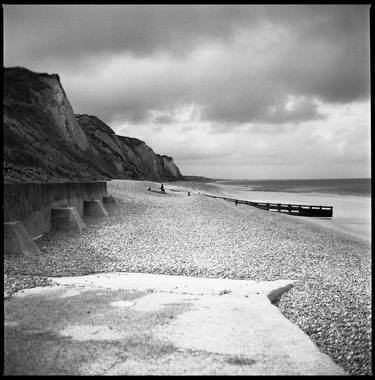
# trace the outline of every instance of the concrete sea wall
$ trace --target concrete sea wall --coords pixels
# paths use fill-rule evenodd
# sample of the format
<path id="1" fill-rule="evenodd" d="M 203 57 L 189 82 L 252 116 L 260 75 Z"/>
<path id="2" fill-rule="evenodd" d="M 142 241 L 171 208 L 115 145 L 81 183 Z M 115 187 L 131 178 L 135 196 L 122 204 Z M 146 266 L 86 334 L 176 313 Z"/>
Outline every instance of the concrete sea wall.
<path id="1" fill-rule="evenodd" d="M 22 222 L 30 236 L 34 238 L 46 232 L 51 231 L 51 208 L 64 206 L 71 207 L 75 207 L 80 216 L 84 216 L 84 200 L 103 200 L 107 195 L 107 181 L 93 182 L 30 183 L 4 183 L 3 187 L 4 191 L 4 201 L 3 206 L 4 218 L 4 222 L 13 222 L 18 221 Z"/>

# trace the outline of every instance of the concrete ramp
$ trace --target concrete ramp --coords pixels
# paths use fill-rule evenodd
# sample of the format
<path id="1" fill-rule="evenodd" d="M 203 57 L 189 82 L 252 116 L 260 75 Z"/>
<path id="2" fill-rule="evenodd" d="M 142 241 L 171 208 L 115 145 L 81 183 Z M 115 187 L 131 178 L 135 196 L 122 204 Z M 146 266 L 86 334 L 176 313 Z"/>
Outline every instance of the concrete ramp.
<path id="1" fill-rule="evenodd" d="M 238 280 L 212 279 L 132 273 L 113 273 L 65 278 L 53 278 L 55 285 L 51 287 L 28 289 L 5 302 L 5 347 L 4 374 L 9 375 L 344 375 L 344 371 L 326 355 L 320 352 L 314 343 L 299 329 L 283 316 L 270 300 L 275 294 L 285 291 L 293 285 L 293 281 L 261 282 Z"/>
<path id="2" fill-rule="evenodd" d="M 286 291 L 290 289 L 295 281 L 291 280 L 266 281 L 236 280 L 230 279 L 202 278 L 186 276 L 163 275 L 157 274 L 131 273 L 121 273 L 105 273 L 83 276 L 55 278 L 51 278 L 56 284 L 63 285 L 69 285 L 90 286 L 117 289 L 129 289 L 141 291 L 155 291 L 169 293 L 193 294 L 202 295 L 220 295 L 232 293 L 238 295 L 247 296 L 250 294 L 259 294 L 266 295 L 271 302 Z"/>

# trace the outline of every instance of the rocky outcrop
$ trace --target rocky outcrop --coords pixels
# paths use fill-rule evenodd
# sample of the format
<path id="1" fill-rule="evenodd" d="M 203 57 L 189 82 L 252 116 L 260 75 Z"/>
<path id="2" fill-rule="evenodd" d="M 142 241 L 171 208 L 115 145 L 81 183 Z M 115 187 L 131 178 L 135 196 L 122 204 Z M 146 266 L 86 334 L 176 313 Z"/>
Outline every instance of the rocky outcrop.
<path id="1" fill-rule="evenodd" d="M 181 178 L 182 180 L 182 176 L 178 168 L 174 163 L 173 158 L 165 155 L 158 155 L 159 159 L 161 163 L 162 169 L 164 171 L 163 175 L 167 178 L 171 179 L 172 180 L 171 178 Z"/>
<path id="2" fill-rule="evenodd" d="M 177 180 L 183 179 L 178 169 L 170 157 L 157 155 L 144 142 L 133 138 L 117 136 L 113 130 L 95 116 L 83 115 L 75 115 L 57 75 L 35 73 L 25 68 L 4 68 L 4 181 L 23 181 L 84 180 L 114 178 L 137 179 L 145 179 L 158 181 Z"/>
<path id="3" fill-rule="evenodd" d="M 107 170 L 116 178 L 128 178 L 145 179 L 158 181 L 165 180 L 182 180 L 183 178 L 179 170 L 170 157 L 162 155 L 155 154 L 153 150 L 141 140 L 134 138 L 119 136 L 107 125 L 95 116 L 83 114 L 85 115 L 76 115 L 77 121 L 90 139 L 92 144 L 95 148 L 106 161 Z"/>

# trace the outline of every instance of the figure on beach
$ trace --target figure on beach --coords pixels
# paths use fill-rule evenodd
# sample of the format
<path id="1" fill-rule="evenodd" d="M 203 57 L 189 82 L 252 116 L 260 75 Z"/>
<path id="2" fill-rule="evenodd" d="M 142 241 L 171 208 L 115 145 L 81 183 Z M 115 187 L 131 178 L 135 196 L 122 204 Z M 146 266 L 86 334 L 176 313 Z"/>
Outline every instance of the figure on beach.
<path id="1" fill-rule="evenodd" d="M 163 184 L 161 184 L 161 188 L 160 186 L 161 192 L 165 193 L 165 190 Z"/>

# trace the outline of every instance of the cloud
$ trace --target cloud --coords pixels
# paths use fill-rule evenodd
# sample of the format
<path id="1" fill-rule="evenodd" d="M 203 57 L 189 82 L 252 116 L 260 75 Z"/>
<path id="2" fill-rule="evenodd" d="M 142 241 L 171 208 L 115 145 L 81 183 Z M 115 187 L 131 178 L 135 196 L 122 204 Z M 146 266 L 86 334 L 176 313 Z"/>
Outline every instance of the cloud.
<path id="1" fill-rule="evenodd" d="M 6 66 L 24 66 L 34 71 L 58 73 L 75 112 L 94 114 L 111 126 L 117 133 L 142 139 L 156 151 L 173 156 L 183 173 L 222 177 L 280 177 L 306 176 L 306 170 L 319 177 L 318 173 L 327 174 L 364 172 L 369 159 L 368 137 L 369 111 L 357 104 L 368 105 L 370 80 L 369 5 L 187 5 L 183 6 L 119 5 L 4 5 L 4 57 Z"/>
<path id="2" fill-rule="evenodd" d="M 322 178 L 370 177 L 370 153 L 369 102 L 361 102 L 348 105 L 329 105 L 319 106 L 325 114 L 330 115 L 324 120 L 315 120 L 307 122 L 297 127 L 293 124 L 283 125 L 284 130 L 281 134 L 278 130 L 281 126 L 273 124 L 268 124 L 261 126 L 255 124 L 250 129 L 244 128 L 237 129 L 235 134 L 223 135 L 228 144 L 232 146 L 232 154 L 225 157 L 217 157 L 216 159 L 196 162 L 181 159 L 179 163 L 183 174 L 195 173 L 216 178 Z M 210 140 L 211 144 L 219 146 L 224 143 L 220 134 L 201 135 L 203 141 Z M 254 127 L 259 128 L 255 133 Z"/>
<path id="3" fill-rule="evenodd" d="M 237 124 L 255 122 L 269 122 L 279 124 L 291 121 L 297 122 L 323 118 L 317 111 L 315 99 L 341 103 L 367 98 L 369 94 L 368 6 L 203 6 L 104 6 L 100 5 L 38 6 L 15 5 L 5 7 L 5 43 L 6 61 L 13 63 L 29 62 L 43 71 L 51 67 L 60 74 L 78 112 L 94 113 L 108 121 L 121 118 L 133 122 L 143 122 L 149 118 L 152 111 L 172 110 L 184 103 L 200 106 L 202 119 L 218 123 Z M 304 98 L 304 102 L 292 110 L 284 110 L 290 96 Z"/>
<path id="4" fill-rule="evenodd" d="M 5 22 L 7 30 L 7 46 L 9 50 L 17 44 L 19 49 L 26 48 L 29 58 L 39 60 L 41 56 L 57 56 L 64 59 L 102 53 L 127 52 L 141 57 L 148 56 L 161 51 L 171 51 L 176 54 L 184 54 L 189 48 L 198 43 L 203 39 L 228 39 L 238 24 L 244 24 L 256 19 L 254 11 L 251 7 L 196 5 L 52 5 L 40 5 L 36 6 L 20 5 L 6 5 L 5 10 Z M 25 36 L 24 40 L 18 39 L 19 34 Z M 31 41 L 32 49 L 28 48 Z"/>
<path id="5" fill-rule="evenodd" d="M 266 21 L 278 25 L 287 24 L 291 26 L 294 33 L 299 34 L 305 39 L 326 38 L 338 40 L 365 32 L 366 27 L 363 23 L 364 18 L 368 17 L 368 5 L 298 5 L 294 6 L 230 5 L 76 5 L 5 5 L 6 46 L 16 49 L 15 41 L 22 52 L 24 46 L 28 56 L 39 59 L 46 56 L 70 57 L 100 53 L 127 52 L 141 56 L 147 56 L 159 51 L 185 52 L 205 40 L 230 40 L 237 30 L 243 28 L 255 30 Z M 23 42 L 18 36 L 24 35 Z"/>
<path id="6" fill-rule="evenodd" d="M 161 115 L 156 117 L 155 117 L 153 121 L 158 124 L 171 124 L 175 119 L 170 115 Z"/>

